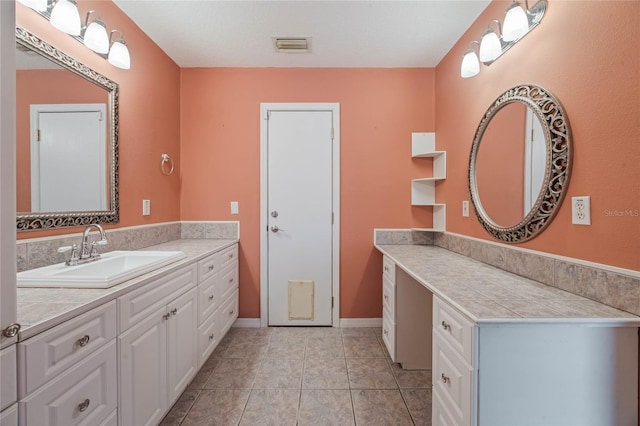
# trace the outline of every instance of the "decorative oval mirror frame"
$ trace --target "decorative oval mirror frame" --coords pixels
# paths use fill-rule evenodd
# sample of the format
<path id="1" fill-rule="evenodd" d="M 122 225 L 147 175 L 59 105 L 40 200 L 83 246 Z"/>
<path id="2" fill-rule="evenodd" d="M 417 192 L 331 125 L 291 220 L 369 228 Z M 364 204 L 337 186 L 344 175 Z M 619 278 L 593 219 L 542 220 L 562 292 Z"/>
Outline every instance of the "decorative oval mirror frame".
<path id="1" fill-rule="evenodd" d="M 36 52 L 66 69 L 90 81 L 108 92 L 110 121 L 109 132 L 110 140 L 108 145 L 110 153 L 109 174 L 109 210 L 99 211 L 70 211 L 65 212 L 17 214 L 17 231 L 43 230 L 86 225 L 92 223 L 106 224 L 119 222 L 119 174 L 118 135 L 119 131 L 118 120 L 118 101 L 119 91 L 118 84 L 54 47 L 22 27 L 16 26 L 16 42 Z"/>
<path id="2" fill-rule="evenodd" d="M 572 162 L 571 136 L 568 119 L 560 103 L 550 92 L 539 86 L 531 84 L 522 84 L 509 89 L 499 96 L 488 109 L 481 120 L 476 131 L 469 159 L 468 180 L 470 195 L 477 218 L 486 231 L 495 238 L 506 243 L 520 243 L 536 237 L 547 227 L 555 215 L 565 196 L 568 186 Z M 510 227 L 501 227 L 488 216 L 479 197 L 476 175 L 476 160 L 483 136 L 491 120 L 504 106 L 515 102 L 523 103 L 533 111 L 542 124 L 546 148 L 546 162 L 543 184 L 535 203 L 520 222 Z"/>

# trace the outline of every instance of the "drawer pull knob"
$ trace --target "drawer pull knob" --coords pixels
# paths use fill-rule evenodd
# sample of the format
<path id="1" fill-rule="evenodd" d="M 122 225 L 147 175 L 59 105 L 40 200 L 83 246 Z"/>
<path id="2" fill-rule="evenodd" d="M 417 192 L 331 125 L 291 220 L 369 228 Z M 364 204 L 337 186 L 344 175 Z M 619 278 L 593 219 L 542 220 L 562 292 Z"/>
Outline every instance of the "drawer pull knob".
<path id="1" fill-rule="evenodd" d="M 442 326 L 444 330 L 446 330 L 451 329 L 451 325 L 447 323 L 443 320 L 441 323 Z"/>
<path id="2" fill-rule="evenodd" d="M 388 300 L 388 295 L 386 294 L 384 294 L 384 299 L 387 300 Z"/>
<path id="3" fill-rule="evenodd" d="M 386 329 L 384 329 L 383 332 L 385 335 L 388 335 L 388 330 Z"/>
<path id="4" fill-rule="evenodd" d="M 78 346 L 82 347 L 86 346 L 89 342 L 90 341 L 90 337 L 89 335 L 85 335 L 83 336 L 77 340 L 77 342 Z"/>
<path id="5" fill-rule="evenodd" d="M 448 377 L 443 373 L 441 375 L 442 380 L 445 384 L 450 382 L 450 378 Z"/>
<path id="6" fill-rule="evenodd" d="M 175 316 L 177 313 L 177 308 L 175 308 L 171 310 L 171 314 Z"/>
<path id="7" fill-rule="evenodd" d="M 209 296 L 209 301 L 213 301 L 214 297 L 213 293 L 212 295 Z"/>
<path id="8" fill-rule="evenodd" d="M 234 278 L 230 278 L 229 281 L 229 283 L 233 283 L 234 282 Z"/>
<path id="9" fill-rule="evenodd" d="M 214 269 L 214 265 L 209 265 L 208 267 L 208 271 L 212 271 Z"/>
<path id="10" fill-rule="evenodd" d="M 87 398 L 78 405 L 78 410 L 81 412 L 83 412 L 87 410 L 90 404 L 90 399 Z"/>
<path id="11" fill-rule="evenodd" d="M 388 266 L 384 266 L 384 271 L 386 272 L 390 271 L 389 270 Z"/>
<path id="12" fill-rule="evenodd" d="M 214 334 L 213 333 L 209 335 L 209 340 L 213 340 L 214 338 Z"/>
<path id="13" fill-rule="evenodd" d="M 167 313 L 162 316 L 164 320 L 168 320 L 170 318 L 170 314 L 168 313 Z"/>
<path id="14" fill-rule="evenodd" d="M 235 310 L 231 310 L 229 313 L 230 316 L 234 314 Z"/>
<path id="15" fill-rule="evenodd" d="M 229 259 L 232 259 L 233 257 L 233 253 L 231 253 L 228 255 Z"/>

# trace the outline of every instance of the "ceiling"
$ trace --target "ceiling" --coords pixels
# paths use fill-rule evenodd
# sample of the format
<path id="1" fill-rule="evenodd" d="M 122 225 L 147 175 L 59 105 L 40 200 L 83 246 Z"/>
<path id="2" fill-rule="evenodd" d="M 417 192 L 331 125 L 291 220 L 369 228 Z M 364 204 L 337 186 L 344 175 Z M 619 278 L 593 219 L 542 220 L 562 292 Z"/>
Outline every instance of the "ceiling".
<path id="1" fill-rule="evenodd" d="M 232 1 L 210 0 L 114 0 L 115 4 L 126 14 L 166 53 L 181 67 L 435 67 L 490 2 L 490 0 L 436 0 L 346 1 L 335 0 L 315 1 L 236 0 Z M 274 36 L 311 36 L 310 53 L 276 53 L 272 40 Z M 134 61 L 135 55 L 134 47 L 129 45 Z"/>

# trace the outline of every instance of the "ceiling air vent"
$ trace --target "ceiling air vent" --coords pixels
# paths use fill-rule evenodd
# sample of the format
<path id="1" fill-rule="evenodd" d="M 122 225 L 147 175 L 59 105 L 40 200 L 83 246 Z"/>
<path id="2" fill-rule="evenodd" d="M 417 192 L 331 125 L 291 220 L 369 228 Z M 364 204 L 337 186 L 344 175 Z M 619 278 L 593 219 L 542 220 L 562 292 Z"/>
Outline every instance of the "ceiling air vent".
<path id="1" fill-rule="evenodd" d="M 272 37 L 272 38 L 276 52 L 287 53 L 308 53 L 310 50 L 310 37 Z"/>

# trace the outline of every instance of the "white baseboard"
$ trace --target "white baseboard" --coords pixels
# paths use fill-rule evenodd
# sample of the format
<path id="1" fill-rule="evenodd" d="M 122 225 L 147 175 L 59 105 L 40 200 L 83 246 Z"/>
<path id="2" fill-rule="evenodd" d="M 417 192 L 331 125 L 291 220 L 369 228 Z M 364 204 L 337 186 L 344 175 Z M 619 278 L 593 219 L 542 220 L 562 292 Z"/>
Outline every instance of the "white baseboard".
<path id="1" fill-rule="evenodd" d="M 341 318 L 339 327 L 343 328 L 358 327 L 382 327 L 382 318 Z"/>
<path id="2" fill-rule="evenodd" d="M 260 318 L 237 318 L 234 322 L 232 326 L 232 327 L 243 328 L 259 328 L 261 327 Z"/>

